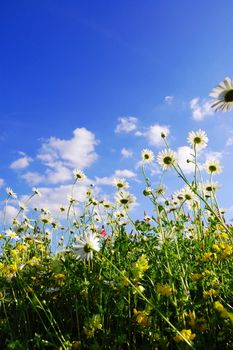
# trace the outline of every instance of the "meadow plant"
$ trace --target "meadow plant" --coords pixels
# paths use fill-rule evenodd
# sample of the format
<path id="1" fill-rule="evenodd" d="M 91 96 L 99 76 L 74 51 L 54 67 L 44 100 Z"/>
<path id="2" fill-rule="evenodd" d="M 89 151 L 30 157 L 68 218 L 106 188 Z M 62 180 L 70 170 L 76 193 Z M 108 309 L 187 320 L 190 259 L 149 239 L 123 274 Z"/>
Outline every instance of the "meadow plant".
<path id="1" fill-rule="evenodd" d="M 87 189 L 85 202 L 80 210 L 79 198 L 74 197 L 74 188 L 87 177 L 81 170 L 75 168 L 73 190 L 69 197 L 67 207 L 60 207 L 61 217 L 54 218 L 46 208 L 37 208 L 27 216 L 26 207 L 34 196 L 40 195 L 40 191 L 34 187 L 31 195 L 19 205 L 19 212 L 7 227 L 5 218 L 2 226 L 0 264 L 0 349 L 55 349 L 59 350 L 78 349 L 233 349 L 233 284 L 232 280 L 233 266 L 232 226 L 227 223 L 216 197 L 219 185 L 215 178 L 223 169 L 218 159 L 209 159 L 202 165 L 199 159 L 208 142 L 207 134 L 202 130 L 188 133 L 187 141 L 193 152 L 189 161 L 193 166 L 193 178 L 187 178 L 178 162 L 176 152 L 172 150 L 165 134 L 160 135 L 164 141 L 164 148 L 157 156 L 150 150 L 144 149 L 141 154 L 141 167 L 145 185 L 143 193 L 152 203 L 151 215 L 145 214 L 143 220 L 132 220 L 130 210 L 137 198 L 128 190 L 129 185 L 125 179 L 114 179 L 113 183 L 116 193 L 112 202 L 97 197 L 92 186 Z M 226 78 L 225 83 L 213 91 L 218 100 L 213 107 L 228 110 L 232 104 L 232 83 Z M 182 187 L 170 195 L 166 195 L 167 190 L 163 182 L 166 171 L 173 172 L 182 180 Z M 148 171 L 155 160 L 161 168 L 161 182 L 154 188 L 154 179 L 149 177 Z M 11 188 L 6 188 L 5 208 L 11 200 L 16 200 L 16 195 Z"/>

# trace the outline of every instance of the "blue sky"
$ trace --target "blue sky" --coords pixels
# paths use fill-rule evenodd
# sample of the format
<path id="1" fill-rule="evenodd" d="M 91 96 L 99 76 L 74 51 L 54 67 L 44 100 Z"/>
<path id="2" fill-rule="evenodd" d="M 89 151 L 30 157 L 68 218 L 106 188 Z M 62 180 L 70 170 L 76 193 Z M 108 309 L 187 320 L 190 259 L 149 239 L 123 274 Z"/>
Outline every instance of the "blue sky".
<path id="1" fill-rule="evenodd" d="M 1 4 L 0 19 L 1 52 L 0 59 L 0 186 L 0 196 L 4 200 L 6 186 L 12 187 L 20 196 L 30 192 L 33 185 L 43 190 L 45 198 L 40 201 L 54 209 L 65 200 L 64 194 L 72 180 L 72 169 L 78 167 L 86 173 L 91 182 L 95 183 L 101 196 L 108 195 L 114 191 L 109 184 L 114 176 L 127 177 L 133 191 L 145 206 L 141 193 L 144 188 L 138 165 L 142 148 L 151 148 L 156 154 L 163 148 L 158 139 L 158 131 L 161 126 L 168 128 L 171 149 L 187 146 L 186 138 L 189 131 L 201 129 L 205 130 L 209 138 L 208 150 L 203 155 L 203 160 L 210 153 L 216 152 L 224 167 L 224 172 L 216 179 L 223 185 L 218 195 L 221 206 L 229 209 L 229 217 L 233 217 L 232 178 L 233 113 L 213 113 L 210 107 L 209 91 L 227 76 L 232 77 L 233 48 L 231 27 L 233 8 L 232 1 L 205 0 L 155 1 L 150 0 L 88 1 L 70 0 L 30 1 L 22 0 L 12 2 L 6 1 Z M 177 181 L 175 176 L 169 173 L 166 177 L 167 184 L 172 191 L 183 185 Z M 154 186 L 158 183 L 160 175 L 154 169 L 152 180 Z M 137 207 L 137 214 L 141 215 L 144 209 Z"/>

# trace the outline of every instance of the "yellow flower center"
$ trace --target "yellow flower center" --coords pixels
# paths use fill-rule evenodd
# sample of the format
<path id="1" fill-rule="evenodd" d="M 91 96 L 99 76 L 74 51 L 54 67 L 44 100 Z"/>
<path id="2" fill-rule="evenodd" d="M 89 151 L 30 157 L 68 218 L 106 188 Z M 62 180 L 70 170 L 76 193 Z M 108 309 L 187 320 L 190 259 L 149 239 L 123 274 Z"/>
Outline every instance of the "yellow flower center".
<path id="1" fill-rule="evenodd" d="M 173 160 L 170 156 L 165 156 L 163 160 L 164 164 L 168 165 L 172 164 Z"/>
<path id="2" fill-rule="evenodd" d="M 201 138 L 198 136 L 196 136 L 193 141 L 194 141 L 195 144 L 200 144 L 201 142 Z"/>
<path id="3" fill-rule="evenodd" d="M 225 95 L 224 97 L 224 101 L 227 102 L 233 102 L 233 89 L 229 90 L 228 90 Z"/>

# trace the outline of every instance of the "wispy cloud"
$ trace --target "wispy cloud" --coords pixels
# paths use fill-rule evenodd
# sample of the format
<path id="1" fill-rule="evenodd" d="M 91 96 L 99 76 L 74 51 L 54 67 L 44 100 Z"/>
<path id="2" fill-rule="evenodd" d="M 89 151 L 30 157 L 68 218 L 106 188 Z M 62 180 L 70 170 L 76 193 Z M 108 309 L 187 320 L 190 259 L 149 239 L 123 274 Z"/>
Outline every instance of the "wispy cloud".
<path id="1" fill-rule="evenodd" d="M 194 98 L 190 101 L 190 106 L 192 113 L 193 120 L 200 121 L 204 119 L 208 116 L 210 116 L 214 114 L 214 110 L 211 107 L 212 101 L 210 100 L 202 99 L 202 100 L 198 97 Z"/>
<path id="2" fill-rule="evenodd" d="M 72 194 L 74 198 L 81 202 L 85 201 L 86 197 L 86 192 L 89 182 L 85 181 L 87 182 L 81 183 L 73 188 L 71 184 L 64 185 L 60 185 L 52 188 L 48 187 L 40 187 L 39 190 L 41 193 L 41 197 L 37 196 L 33 197 L 28 203 L 27 206 L 31 209 L 36 208 L 40 209 L 45 208 L 51 211 L 52 215 L 57 215 L 60 211 L 60 207 L 63 206 L 68 207 L 69 203 L 68 196 Z M 28 196 L 22 196 L 21 201 L 25 200 Z"/>
<path id="3" fill-rule="evenodd" d="M 159 147 L 164 145 L 164 141 L 161 135 L 162 135 L 162 133 L 168 136 L 170 132 L 170 130 L 169 126 L 165 125 L 155 124 L 150 126 L 143 132 L 139 131 L 134 134 L 137 136 L 144 136 L 147 140 L 150 145 L 154 146 Z"/>
<path id="4" fill-rule="evenodd" d="M 84 169 L 92 165 L 97 160 L 98 156 L 95 150 L 95 147 L 98 143 L 94 134 L 85 128 L 78 128 L 73 131 L 72 139 L 62 139 L 54 137 L 51 137 L 43 143 L 38 153 L 37 158 L 42 164 L 42 165 L 46 167 L 43 173 L 36 171 L 28 171 L 20 176 L 30 185 L 45 184 L 53 184 L 63 183 L 72 180 L 73 172 L 74 168 Z M 18 162 L 14 167 L 15 168 L 21 164 L 21 169 L 23 160 L 18 160 Z"/>
<path id="5" fill-rule="evenodd" d="M 62 162 L 64 166 L 71 167 L 76 167 L 82 169 L 89 167 L 98 157 L 95 151 L 95 146 L 99 143 L 96 139 L 94 134 L 85 128 L 78 128 L 73 131 L 73 137 L 67 140 L 54 137 L 52 137 L 47 141 L 43 144 L 39 152 L 38 157 L 43 163 L 52 168 L 56 168 L 58 161 Z"/>
<path id="6" fill-rule="evenodd" d="M 45 176 L 42 175 L 37 172 L 27 172 L 22 175 L 21 176 L 22 179 L 25 180 L 28 184 L 32 186 L 37 185 L 44 182 L 45 180 Z"/>
<path id="7" fill-rule="evenodd" d="M 115 172 L 115 176 L 117 177 L 130 178 L 134 178 L 138 175 L 136 173 L 130 170 L 126 169 L 121 169 L 123 170 L 116 170 Z"/>
<path id="8" fill-rule="evenodd" d="M 136 117 L 130 116 L 128 117 L 122 117 L 118 118 L 118 123 L 115 129 L 115 132 L 118 133 L 129 133 L 136 130 L 137 128 L 137 124 L 138 120 Z"/>
<path id="9" fill-rule="evenodd" d="M 0 178 L 0 188 L 4 186 L 5 182 L 4 179 Z"/>
<path id="10" fill-rule="evenodd" d="M 25 153 L 21 152 L 18 152 L 23 156 L 21 157 L 10 164 L 10 168 L 15 170 L 22 169 L 23 169 L 29 166 L 29 165 L 32 161 L 32 158 L 28 157 Z"/>
<path id="11" fill-rule="evenodd" d="M 121 150 L 121 154 L 123 158 L 131 158 L 133 155 L 133 151 L 129 149 L 125 148 L 122 148 Z"/>
<path id="12" fill-rule="evenodd" d="M 164 102 L 169 105 L 171 105 L 173 103 L 174 97 L 175 96 L 171 96 L 169 95 L 164 97 Z"/>
<path id="13" fill-rule="evenodd" d="M 232 146 L 233 144 L 233 136 L 231 136 L 227 139 L 226 144 L 226 146 Z"/>
<path id="14" fill-rule="evenodd" d="M 184 173 L 186 174 L 190 174 L 193 173 L 195 168 L 193 163 L 191 162 L 187 162 L 187 160 L 193 160 L 193 149 L 187 146 L 182 146 L 177 149 L 177 156 L 179 165 Z"/>
<path id="15" fill-rule="evenodd" d="M 4 210 L 0 211 L 0 219 L 2 223 L 5 219 L 5 221 L 7 224 L 11 223 L 13 218 L 15 218 L 19 210 L 19 209 L 16 208 L 12 205 L 8 204 L 5 208 Z"/>
<path id="16" fill-rule="evenodd" d="M 119 169 L 115 170 L 113 175 L 104 177 L 96 177 L 95 180 L 95 184 L 98 185 L 113 185 L 113 180 L 116 178 L 124 178 L 131 179 L 135 180 L 137 176 L 138 175 L 134 172 L 128 169 Z"/>

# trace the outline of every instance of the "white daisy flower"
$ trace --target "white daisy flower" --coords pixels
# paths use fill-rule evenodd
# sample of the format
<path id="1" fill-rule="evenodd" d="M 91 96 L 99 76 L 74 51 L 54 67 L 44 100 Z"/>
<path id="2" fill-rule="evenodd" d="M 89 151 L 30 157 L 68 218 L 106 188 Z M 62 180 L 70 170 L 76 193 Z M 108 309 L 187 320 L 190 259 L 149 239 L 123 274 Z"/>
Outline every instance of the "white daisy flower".
<path id="1" fill-rule="evenodd" d="M 208 174 L 220 174 L 222 171 L 222 167 L 220 162 L 217 158 L 213 158 L 211 159 L 207 159 L 207 160 L 204 165 L 206 170 Z"/>
<path id="2" fill-rule="evenodd" d="M 181 192 L 185 201 L 192 202 L 197 201 L 197 197 L 195 193 L 194 193 L 190 187 L 186 186 L 181 190 Z"/>
<path id="3" fill-rule="evenodd" d="M 70 204 L 73 204 L 77 202 L 77 201 L 72 195 L 68 195 L 67 198 Z"/>
<path id="4" fill-rule="evenodd" d="M 136 197 L 128 192 L 129 191 L 121 191 L 117 193 L 116 192 L 115 199 L 118 204 L 128 208 L 130 204 L 132 204 L 136 201 Z"/>
<path id="5" fill-rule="evenodd" d="M 96 198 L 92 197 L 89 199 L 89 203 L 93 205 L 93 206 L 97 206 L 99 202 L 98 201 Z"/>
<path id="6" fill-rule="evenodd" d="M 143 149 L 141 153 L 142 161 L 145 163 L 149 163 L 153 162 L 154 158 L 154 155 L 153 151 L 152 151 L 148 149 Z"/>
<path id="7" fill-rule="evenodd" d="M 13 231 L 11 229 L 7 229 L 9 230 L 5 230 L 7 231 L 5 232 L 7 237 L 12 239 L 17 240 L 19 239 L 18 235 Z"/>
<path id="8" fill-rule="evenodd" d="M 106 208 L 111 208 L 112 204 L 110 201 L 104 199 L 102 205 Z"/>
<path id="9" fill-rule="evenodd" d="M 84 233 L 81 237 L 75 239 L 77 243 L 74 245 L 74 249 L 79 257 L 84 260 L 88 260 L 93 259 L 93 252 L 99 252 L 100 250 L 99 238 L 98 238 L 96 234 L 91 232 L 86 232 L 88 233 Z"/>
<path id="10" fill-rule="evenodd" d="M 16 199 L 17 197 L 16 193 L 9 187 L 7 187 L 6 190 L 6 192 L 8 196 Z"/>
<path id="11" fill-rule="evenodd" d="M 17 203 L 19 204 L 19 207 L 21 211 L 26 211 L 27 208 L 26 207 L 25 203 L 21 202 Z"/>
<path id="12" fill-rule="evenodd" d="M 172 196 L 173 202 L 178 204 L 184 201 L 185 200 L 183 190 L 184 189 L 180 190 L 179 190 L 175 192 L 174 193 Z"/>
<path id="13" fill-rule="evenodd" d="M 79 169 L 75 169 L 73 172 L 73 173 L 75 180 L 81 181 L 85 179 L 86 177 L 86 176 L 83 171 Z"/>
<path id="14" fill-rule="evenodd" d="M 40 216 L 40 221 L 44 224 L 50 224 L 52 221 L 52 217 L 51 219 L 50 215 L 47 215 L 45 214 Z"/>
<path id="15" fill-rule="evenodd" d="M 125 189 L 129 188 L 129 185 L 127 181 L 123 178 L 114 178 L 113 181 L 113 185 L 119 189 Z"/>
<path id="16" fill-rule="evenodd" d="M 205 182 L 201 184 L 201 188 L 204 193 L 204 194 L 206 197 L 210 197 L 218 190 L 220 186 L 218 182 L 212 182 L 214 181 L 208 182 L 210 181 L 206 182 Z"/>
<path id="17" fill-rule="evenodd" d="M 44 208 L 41 208 L 41 212 L 45 214 L 46 215 L 51 215 L 51 213 L 48 209 Z"/>
<path id="18" fill-rule="evenodd" d="M 170 149 L 166 149 L 158 153 L 157 160 L 158 164 L 160 165 L 163 170 L 167 170 L 172 167 L 173 164 L 176 164 L 177 160 L 177 156 L 176 152 L 175 152 Z"/>
<path id="19" fill-rule="evenodd" d="M 165 185 L 159 185 L 155 190 L 155 195 L 160 196 L 161 195 L 162 197 L 165 193 L 167 189 Z"/>
<path id="20" fill-rule="evenodd" d="M 34 193 L 35 194 L 39 196 L 40 197 L 41 197 L 41 193 L 38 188 L 34 187 L 33 186 L 32 190 Z"/>
<path id="21" fill-rule="evenodd" d="M 204 149 L 207 145 L 208 141 L 208 138 L 204 130 L 199 129 L 197 132 L 191 131 L 193 132 L 189 132 L 187 140 L 190 146 L 197 149 L 198 150 Z"/>
<path id="22" fill-rule="evenodd" d="M 210 96 L 215 98 L 216 101 L 213 103 L 211 107 L 213 107 L 216 111 L 220 110 L 223 111 L 227 111 L 233 108 L 233 84 L 232 80 L 228 77 L 226 77 L 218 86 L 214 88 L 210 94 Z"/>

